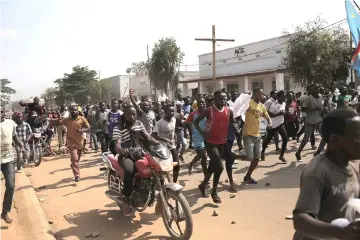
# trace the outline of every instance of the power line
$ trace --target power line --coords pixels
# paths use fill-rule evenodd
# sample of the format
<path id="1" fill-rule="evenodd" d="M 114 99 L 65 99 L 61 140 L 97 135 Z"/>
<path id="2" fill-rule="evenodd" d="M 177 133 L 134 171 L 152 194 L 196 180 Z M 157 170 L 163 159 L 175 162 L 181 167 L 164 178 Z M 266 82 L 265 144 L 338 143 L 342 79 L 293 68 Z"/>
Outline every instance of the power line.
<path id="1" fill-rule="evenodd" d="M 228 60 L 237 59 L 252 55 L 257 54 L 271 50 L 277 47 L 282 46 L 289 43 L 291 41 L 289 40 L 288 40 L 284 42 L 267 48 L 250 53 L 239 56 L 228 58 L 218 59 L 215 61 L 219 62 L 223 61 L 224 63 L 228 61 Z M 271 54 L 270 52 L 269 54 L 263 55 L 259 57 L 253 59 L 241 60 L 236 62 L 226 63 L 228 64 L 217 65 L 217 69 L 219 69 L 231 66 L 236 64 L 248 62 L 263 59 L 270 58 L 272 57 L 265 57 Z M 348 19 L 346 18 L 328 25 L 322 28 L 318 29 L 315 30 L 306 35 L 305 37 L 311 36 L 311 35 L 323 30 L 343 24 Z M 185 67 L 190 66 L 192 67 L 204 65 L 211 65 L 211 62 L 207 63 L 197 64 L 185 64 L 179 65 Z M 210 70 L 212 69 L 200 70 L 199 68 L 199 72 L 211 71 Z"/>
<path id="2" fill-rule="evenodd" d="M 238 56 L 229 58 L 219 59 L 215 60 L 218 62 L 223 61 L 227 62 L 226 61 L 234 59 L 238 59 L 244 57 L 252 55 L 257 54 L 271 50 L 274 48 L 287 44 L 291 41 L 289 40 L 288 40 L 284 42 L 280 44 L 279 44 L 254 52 L 251 53 Z M 337 26 L 343 24 L 348 19 L 346 18 L 331 24 L 319 29 L 317 29 L 311 32 L 307 35 L 305 37 L 311 36 L 313 34 L 319 31 L 325 30 L 325 29 Z M 211 65 L 211 62 L 207 63 L 206 63 L 198 64 L 199 65 Z M 238 63 L 240 62 L 235 62 Z M 229 65 L 231 64 L 226 64 Z M 222 66 L 221 64 L 220 66 Z"/>

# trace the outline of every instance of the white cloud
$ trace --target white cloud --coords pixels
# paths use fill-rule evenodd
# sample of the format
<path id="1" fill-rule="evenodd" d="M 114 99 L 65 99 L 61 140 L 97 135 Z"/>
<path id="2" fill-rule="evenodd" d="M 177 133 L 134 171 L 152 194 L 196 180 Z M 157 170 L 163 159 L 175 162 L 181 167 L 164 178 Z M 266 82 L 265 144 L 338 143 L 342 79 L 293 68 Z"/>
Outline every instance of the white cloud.
<path id="1" fill-rule="evenodd" d="M 1 37 L 16 39 L 18 39 L 19 35 L 17 31 L 14 29 L 2 29 L 1 32 Z"/>

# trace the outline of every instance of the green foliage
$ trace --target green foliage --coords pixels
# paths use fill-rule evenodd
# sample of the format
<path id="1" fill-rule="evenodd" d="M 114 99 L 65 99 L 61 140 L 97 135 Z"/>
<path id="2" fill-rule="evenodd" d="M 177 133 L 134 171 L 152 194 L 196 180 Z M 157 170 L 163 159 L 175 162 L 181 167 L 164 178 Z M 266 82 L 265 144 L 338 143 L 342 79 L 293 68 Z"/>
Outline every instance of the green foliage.
<path id="1" fill-rule="evenodd" d="M 129 70 L 131 70 L 127 73 L 132 73 L 136 75 L 134 76 L 143 76 L 148 74 L 148 64 L 146 62 L 142 61 L 138 62 L 134 62 Z"/>
<path id="2" fill-rule="evenodd" d="M 7 85 L 11 83 L 12 82 L 7 79 L 1 79 L 1 106 L 4 106 L 8 104 L 9 103 L 10 95 L 17 93 L 15 92 L 17 91 Z"/>
<path id="3" fill-rule="evenodd" d="M 54 87 L 48 87 L 50 88 L 46 88 L 43 94 L 41 94 L 41 98 L 44 98 L 46 108 L 47 107 L 51 107 L 55 105 L 56 91 L 58 90 Z"/>
<path id="4" fill-rule="evenodd" d="M 95 101 L 100 102 L 100 101 L 108 103 L 111 101 L 111 93 L 112 87 L 111 80 L 109 79 L 103 79 L 99 81 L 95 81 L 90 88 L 89 94 L 91 101 Z"/>
<path id="5" fill-rule="evenodd" d="M 183 60 L 184 54 L 177 45 L 175 38 L 162 38 L 155 45 L 152 51 L 152 56 L 148 68 L 150 81 L 151 81 L 155 89 L 158 89 L 168 93 L 168 86 L 171 90 L 175 90 L 177 88 L 181 74 L 179 71 L 179 67 Z"/>
<path id="6" fill-rule="evenodd" d="M 318 18 L 314 21 L 307 22 L 304 26 L 297 27 L 295 33 L 289 36 L 289 32 L 285 32 L 286 36 L 291 38 L 286 50 L 286 55 L 283 60 L 283 65 L 293 82 L 303 87 L 313 83 L 318 83 L 328 88 L 332 87 L 336 83 L 344 83 L 348 77 L 350 65 L 351 57 L 350 41 L 348 33 L 343 29 L 339 27 L 332 27 L 326 28 L 327 24 L 324 20 Z"/>
<path id="7" fill-rule="evenodd" d="M 75 66 L 70 74 L 65 73 L 63 77 L 54 81 L 56 85 L 56 96 L 55 100 L 57 104 L 61 104 L 61 103 L 74 101 L 79 104 L 83 104 L 87 103 L 88 97 L 90 94 L 91 88 L 96 84 L 97 80 L 97 72 L 88 68 L 87 66 L 83 67 L 79 66 Z"/>

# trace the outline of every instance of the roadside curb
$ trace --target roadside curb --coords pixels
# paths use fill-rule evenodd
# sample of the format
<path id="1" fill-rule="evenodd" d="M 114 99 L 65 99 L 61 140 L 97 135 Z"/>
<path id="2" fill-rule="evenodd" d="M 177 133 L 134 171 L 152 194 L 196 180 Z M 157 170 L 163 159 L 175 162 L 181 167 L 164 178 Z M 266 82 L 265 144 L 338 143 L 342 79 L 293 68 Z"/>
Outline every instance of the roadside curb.
<path id="1" fill-rule="evenodd" d="M 24 172 L 22 173 L 16 173 L 16 186 L 14 200 L 14 208 L 16 208 L 18 213 L 18 219 L 15 220 L 23 227 L 24 235 L 26 239 L 41 240 L 55 240 L 55 238 L 49 224 L 45 213 L 43 209 L 40 204 L 35 191 L 29 179 Z"/>

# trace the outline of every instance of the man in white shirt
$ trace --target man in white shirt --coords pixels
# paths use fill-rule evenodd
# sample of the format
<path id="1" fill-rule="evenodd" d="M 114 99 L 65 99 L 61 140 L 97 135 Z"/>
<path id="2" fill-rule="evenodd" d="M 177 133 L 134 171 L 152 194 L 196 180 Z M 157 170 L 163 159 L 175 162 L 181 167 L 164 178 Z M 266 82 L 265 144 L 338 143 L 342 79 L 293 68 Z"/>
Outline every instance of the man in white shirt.
<path id="1" fill-rule="evenodd" d="M 243 148 L 242 141 L 241 127 L 242 127 L 241 119 L 240 117 L 233 119 L 235 120 L 235 124 L 236 128 L 235 135 L 237 143 L 240 152 Z M 234 106 L 235 102 L 239 96 L 239 95 L 238 91 L 232 91 L 230 100 L 227 101 L 227 104 L 230 109 L 231 110 L 233 111 Z M 243 120 L 244 122 L 244 117 Z"/>
<path id="2" fill-rule="evenodd" d="M 267 135 L 265 140 L 263 143 L 261 155 L 261 159 L 264 160 L 265 158 L 264 154 L 269 142 L 271 141 L 275 134 L 280 134 L 282 139 L 282 146 L 281 148 L 279 160 L 280 160 L 284 163 L 286 163 L 284 156 L 285 151 L 287 146 L 288 138 L 285 126 L 284 125 L 284 118 L 286 105 L 285 100 L 285 92 L 282 90 L 276 93 L 276 96 L 277 100 L 270 105 L 268 111 L 268 113 L 271 118 L 272 124 L 272 128 L 267 130 Z"/>
<path id="3" fill-rule="evenodd" d="M 272 90 L 269 95 L 270 96 L 268 100 L 264 103 L 265 108 L 266 108 L 268 112 L 270 107 L 275 101 L 276 103 L 277 96 L 277 92 L 276 90 Z M 274 138 L 275 145 L 276 147 L 276 151 L 280 151 L 279 146 L 279 138 L 278 133 L 275 133 L 273 138 Z"/>
<path id="4" fill-rule="evenodd" d="M 1 155 L 0 159 L 1 165 L 1 170 L 4 176 L 6 189 L 5 191 L 2 211 L 1 215 L 1 219 L 3 219 L 8 224 L 12 223 L 12 219 L 8 215 L 11 209 L 12 205 L 13 198 L 15 186 L 15 164 L 13 151 L 12 146 L 13 140 L 21 149 L 25 148 L 21 142 L 18 138 L 16 134 L 16 124 L 13 120 L 5 119 L 5 111 L 3 107 L 1 107 L 1 125 L 0 123 L 1 131 Z"/>
<path id="5" fill-rule="evenodd" d="M 238 91 L 232 91 L 231 94 L 231 99 L 227 101 L 228 107 L 229 105 L 230 110 L 233 110 L 233 107 L 237 98 L 239 97 L 239 95 Z"/>

